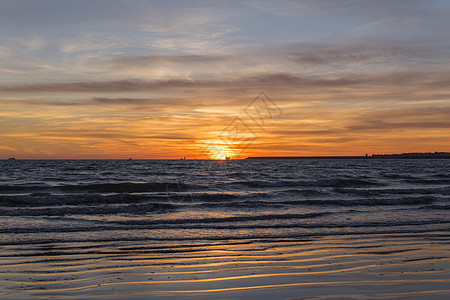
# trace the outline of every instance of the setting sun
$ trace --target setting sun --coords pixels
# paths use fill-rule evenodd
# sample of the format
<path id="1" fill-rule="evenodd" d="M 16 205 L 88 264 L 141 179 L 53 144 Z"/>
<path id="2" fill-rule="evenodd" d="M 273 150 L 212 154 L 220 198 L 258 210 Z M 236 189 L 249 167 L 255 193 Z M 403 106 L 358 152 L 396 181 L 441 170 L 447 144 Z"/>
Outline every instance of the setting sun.
<path id="1" fill-rule="evenodd" d="M 212 141 L 206 148 L 205 154 L 207 155 L 207 158 L 217 160 L 224 160 L 228 157 L 229 158 L 233 157 L 233 156 L 235 152 L 227 146 L 225 145 L 221 145 L 221 142 L 216 142 Z"/>

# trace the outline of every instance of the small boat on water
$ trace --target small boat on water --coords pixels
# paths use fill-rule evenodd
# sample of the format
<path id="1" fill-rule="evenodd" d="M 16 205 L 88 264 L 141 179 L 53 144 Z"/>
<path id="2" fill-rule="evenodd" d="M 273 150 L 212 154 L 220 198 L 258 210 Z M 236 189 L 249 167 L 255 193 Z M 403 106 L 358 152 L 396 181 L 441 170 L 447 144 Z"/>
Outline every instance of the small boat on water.
<path id="1" fill-rule="evenodd" d="M 8 161 L 13 161 L 17 160 L 13 157 L 9 158 L 8 157 Z"/>

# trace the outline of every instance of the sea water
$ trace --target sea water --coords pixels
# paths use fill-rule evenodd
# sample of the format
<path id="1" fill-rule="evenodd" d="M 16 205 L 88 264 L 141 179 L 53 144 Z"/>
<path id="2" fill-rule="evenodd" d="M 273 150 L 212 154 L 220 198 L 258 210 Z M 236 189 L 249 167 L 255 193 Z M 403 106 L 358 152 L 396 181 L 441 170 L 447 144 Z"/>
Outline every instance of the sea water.
<path id="1" fill-rule="evenodd" d="M 0 161 L 0 245 L 9 245 L 43 243 L 125 241 L 176 241 L 182 245 L 201 240 L 205 244 L 215 241 L 296 238 L 342 234 L 402 233 L 409 234 L 450 230 L 450 159 L 280 159 L 276 160 L 239 160 L 219 161 L 197 160 L 30 160 Z"/>

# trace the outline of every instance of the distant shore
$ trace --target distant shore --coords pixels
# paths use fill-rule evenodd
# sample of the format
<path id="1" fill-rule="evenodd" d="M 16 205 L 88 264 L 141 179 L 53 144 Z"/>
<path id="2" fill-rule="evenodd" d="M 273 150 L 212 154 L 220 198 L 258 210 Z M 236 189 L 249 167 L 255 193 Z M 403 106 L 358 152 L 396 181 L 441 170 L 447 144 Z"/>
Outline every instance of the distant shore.
<path id="1" fill-rule="evenodd" d="M 433 152 L 435 153 L 429 152 L 431 153 L 413 153 L 391 154 L 378 154 L 359 156 L 267 156 L 249 157 L 245 159 L 403 159 L 410 158 L 419 159 L 442 158 L 450 158 L 450 152 Z"/>

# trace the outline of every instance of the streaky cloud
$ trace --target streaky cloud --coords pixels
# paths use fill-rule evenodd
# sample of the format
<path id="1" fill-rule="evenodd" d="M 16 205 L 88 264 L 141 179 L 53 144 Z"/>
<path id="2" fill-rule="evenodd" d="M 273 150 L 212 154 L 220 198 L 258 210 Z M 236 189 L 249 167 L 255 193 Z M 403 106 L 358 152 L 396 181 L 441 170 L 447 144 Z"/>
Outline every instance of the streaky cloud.
<path id="1" fill-rule="evenodd" d="M 21 93 L 63 93 L 67 92 L 78 93 L 107 92 L 148 92 L 168 89 L 187 88 L 195 89 L 206 88 L 263 88 L 268 87 L 280 89 L 289 88 L 329 88 L 365 86 L 370 87 L 414 86 L 425 88 L 448 88 L 448 81 L 445 77 L 444 71 L 440 72 L 424 70 L 419 73 L 415 70 L 409 71 L 395 71 L 379 74 L 370 72 L 349 74 L 333 75 L 325 77 L 308 75 L 301 75 L 285 72 L 274 73 L 244 74 L 229 80 L 224 79 L 214 80 L 201 79 L 197 80 L 177 79 L 149 81 L 139 80 L 127 80 L 84 82 L 58 83 L 10 84 L 0 85 L 0 94 Z"/>
<path id="2" fill-rule="evenodd" d="M 108 60 L 107 59 L 107 64 L 116 67 L 137 67 L 150 66 L 173 65 L 180 65 L 182 66 L 200 64 L 208 64 L 212 63 L 225 62 L 233 58 L 229 56 L 205 55 L 150 55 L 148 56 L 124 56 L 114 57 Z"/>

